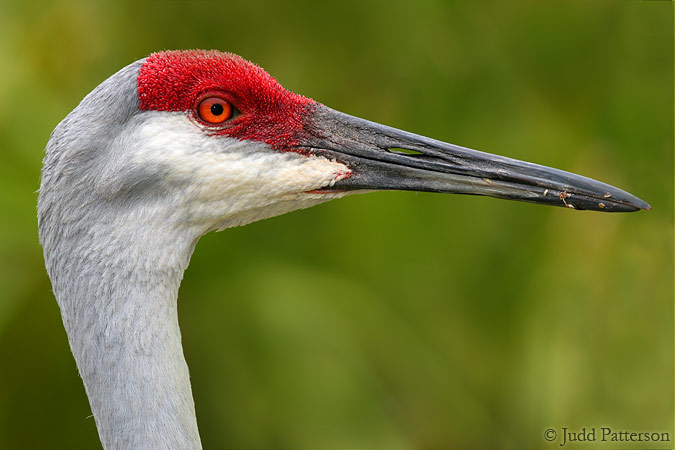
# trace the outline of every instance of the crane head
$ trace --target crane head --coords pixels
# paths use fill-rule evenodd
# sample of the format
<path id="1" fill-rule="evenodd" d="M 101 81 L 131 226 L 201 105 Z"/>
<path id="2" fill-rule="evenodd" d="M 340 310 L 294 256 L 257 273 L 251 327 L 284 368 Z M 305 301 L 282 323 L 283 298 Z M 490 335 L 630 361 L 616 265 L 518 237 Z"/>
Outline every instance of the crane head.
<path id="1" fill-rule="evenodd" d="M 94 90 L 55 130 L 49 143 L 43 173 L 43 186 L 63 177 L 64 172 L 97 194 L 99 200 L 137 205 L 135 216 L 149 215 L 162 202 L 165 208 L 163 219 L 171 217 L 203 232 L 247 223 L 357 192 L 377 190 L 409 190 L 482 195 L 577 209 L 625 212 L 651 208 L 642 200 L 610 185 L 567 172 L 453 145 L 350 116 L 287 90 L 261 68 L 236 55 L 214 51 L 166 51 L 153 54 L 121 70 Z"/>

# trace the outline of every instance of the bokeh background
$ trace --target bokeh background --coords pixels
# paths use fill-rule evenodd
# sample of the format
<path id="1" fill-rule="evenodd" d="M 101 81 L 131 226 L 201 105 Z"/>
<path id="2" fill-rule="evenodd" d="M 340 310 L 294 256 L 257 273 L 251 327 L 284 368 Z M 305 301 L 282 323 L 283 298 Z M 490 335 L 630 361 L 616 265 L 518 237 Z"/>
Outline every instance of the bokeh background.
<path id="1" fill-rule="evenodd" d="M 346 1 L 224 2 L 200 1 L 1 1 L 0 8 L 0 316 L 0 448 L 79 449 L 100 445 L 43 265 L 34 210 L 41 160 L 50 131 L 91 89 L 119 68 L 158 49 L 213 48 L 235 52 L 263 66 L 288 88 L 345 112 L 450 142 L 581 173 L 627 189 L 651 203 L 653 211 L 628 214 L 591 213 L 476 197 L 390 192 L 356 196 L 243 227 L 205 236 L 197 247 L 180 291 L 179 312 L 204 447 L 215 449 L 486 449 L 559 448 L 560 441 L 545 442 L 543 430 L 607 426 L 620 430 L 669 432 L 673 440 L 673 3 L 646 1 Z M 567 448 L 638 448 L 646 444 L 594 443 Z M 648 446 L 671 449 L 673 442 Z"/>

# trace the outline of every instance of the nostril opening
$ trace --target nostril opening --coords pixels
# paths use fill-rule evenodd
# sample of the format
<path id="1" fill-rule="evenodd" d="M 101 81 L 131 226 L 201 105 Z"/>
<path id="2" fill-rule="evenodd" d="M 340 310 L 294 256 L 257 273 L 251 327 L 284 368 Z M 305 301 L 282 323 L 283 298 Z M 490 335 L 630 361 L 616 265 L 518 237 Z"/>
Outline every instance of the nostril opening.
<path id="1" fill-rule="evenodd" d="M 402 148 L 387 148 L 386 150 L 391 153 L 398 154 L 409 155 L 413 156 L 418 155 L 423 155 L 423 153 L 419 151 L 415 150 L 408 149 Z"/>

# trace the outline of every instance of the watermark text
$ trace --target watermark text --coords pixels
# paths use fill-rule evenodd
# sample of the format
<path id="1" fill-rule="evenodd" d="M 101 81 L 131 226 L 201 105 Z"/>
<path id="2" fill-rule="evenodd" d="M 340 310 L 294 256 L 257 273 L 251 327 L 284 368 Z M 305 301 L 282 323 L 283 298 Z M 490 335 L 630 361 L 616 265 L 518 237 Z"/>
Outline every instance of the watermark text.
<path id="1" fill-rule="evenodd" d="M 614 429 L 610 427 L 584 427 L 580 429 L 572 430 L 566 427 L 555 428 L 549 426 L 544 432 L 544 439 L 549 442 L 557 442 L 561 448 L 572 443 L 605 442 L 634 442 L 671 443 L 671 435 L 669 432 L 657 431 L 637 431 L 621 429 Z"/>

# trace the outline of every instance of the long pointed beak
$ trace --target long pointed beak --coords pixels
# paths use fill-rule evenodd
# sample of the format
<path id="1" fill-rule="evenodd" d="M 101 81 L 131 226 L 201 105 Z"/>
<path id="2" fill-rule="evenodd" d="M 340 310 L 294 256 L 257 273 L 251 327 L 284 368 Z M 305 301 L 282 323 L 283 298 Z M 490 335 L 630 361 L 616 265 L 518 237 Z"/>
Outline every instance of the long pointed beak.
<path id="1" fill-rule="evenodd" d="M 351 169 L 352 175 L 322 191 L 351 190 L 405 190 L 480 195 L 572 208 L 612 212 L 630 212 L 650 208 L 649 204 L 631 194 L 610 185 L 579 175 L 548 167 L 482 152 L 443 142 L 351 116 L 318 104 L 306 115 L 306 131 L 310 136 L 301 145 L 317 155 L 323 155 L 341 162 Z"/>

